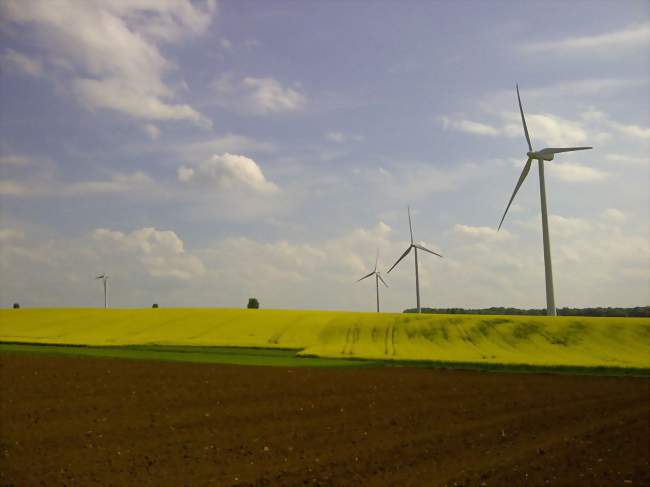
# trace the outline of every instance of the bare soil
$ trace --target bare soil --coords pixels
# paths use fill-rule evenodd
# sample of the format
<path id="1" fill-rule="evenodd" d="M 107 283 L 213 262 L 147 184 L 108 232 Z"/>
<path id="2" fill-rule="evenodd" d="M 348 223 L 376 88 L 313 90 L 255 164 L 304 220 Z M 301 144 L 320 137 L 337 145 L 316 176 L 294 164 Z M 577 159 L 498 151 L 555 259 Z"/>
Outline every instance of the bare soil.
<path id="1" fill-rule="evenodd" d="M 650 379 L 446 371 L 412 368 L 327 369 L 235 366 L 0 353 L 0 485 L 157 485 L 336 485 L 422 486 L 427 485 L 650 485 Z"/>

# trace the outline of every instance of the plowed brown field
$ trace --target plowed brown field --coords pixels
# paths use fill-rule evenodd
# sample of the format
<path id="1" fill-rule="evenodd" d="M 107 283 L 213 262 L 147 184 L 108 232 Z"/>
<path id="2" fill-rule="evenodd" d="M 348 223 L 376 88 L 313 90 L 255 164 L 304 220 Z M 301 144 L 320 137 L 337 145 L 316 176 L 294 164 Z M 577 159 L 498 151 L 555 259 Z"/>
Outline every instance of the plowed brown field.
<path id="1" fill-rule="evenodd" d="M 403 368 L 337 369 L 251 367 L 67 357 L 6 353 L 0 356 L 0 483 L 4 485 L 337 485 L 500 485 L 650 485 L 650 379 L 486 373 Z"/>

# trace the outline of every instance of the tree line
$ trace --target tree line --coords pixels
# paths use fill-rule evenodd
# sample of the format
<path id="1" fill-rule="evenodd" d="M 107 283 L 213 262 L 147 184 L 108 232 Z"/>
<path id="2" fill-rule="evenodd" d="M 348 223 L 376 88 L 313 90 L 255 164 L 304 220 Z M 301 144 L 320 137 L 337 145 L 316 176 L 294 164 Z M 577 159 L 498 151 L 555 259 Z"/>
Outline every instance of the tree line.
<path id="1" fill-rule="evenodd" d="M 564 316 L 612 317 L 650 317 L 650 306 L 643 306 L 630 308 L 612 307 L 572 308 L 557 308 L 557 316 Z M 510 307 L 492 307 L 488 308 L 475 309 L 455 308 L 422 308 L 421 313 L 442 314 L 468 314 L 491 315 L 546 315 L 546 309 L 522 309 Z M 417 308 L 404 309 L 404 313 L 417 313 Z"/>

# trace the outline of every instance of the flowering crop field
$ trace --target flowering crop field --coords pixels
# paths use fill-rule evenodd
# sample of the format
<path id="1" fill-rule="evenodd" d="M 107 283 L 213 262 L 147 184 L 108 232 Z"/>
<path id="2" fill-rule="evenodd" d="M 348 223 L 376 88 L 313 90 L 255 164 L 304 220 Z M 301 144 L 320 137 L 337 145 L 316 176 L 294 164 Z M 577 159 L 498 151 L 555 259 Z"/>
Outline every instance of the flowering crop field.
<path id="1" fill-rule="evenodd" d="M 81 309 L 25 309 L 0 311 L 0 342 L 121 347 L 129 345 L 153 346 L 242 347 L 297 349 L 298 355 L 331 358 L 346 358 L 498 365 L 520 365 L 562 367 L 614 367 L 650 369 L 650 319 L 518 316 L 452 315 L 271 310 L 221 309 Z"/>

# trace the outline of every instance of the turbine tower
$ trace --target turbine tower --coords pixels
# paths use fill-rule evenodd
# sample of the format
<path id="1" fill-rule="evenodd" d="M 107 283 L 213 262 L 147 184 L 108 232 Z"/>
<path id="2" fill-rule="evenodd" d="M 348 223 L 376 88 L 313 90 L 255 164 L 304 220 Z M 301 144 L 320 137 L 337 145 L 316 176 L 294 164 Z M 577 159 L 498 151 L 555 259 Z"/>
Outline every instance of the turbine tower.
<path id="1" fill-rule="evenodd" d="M 416 289 L 417 309 L 417 313 L 421 313 L 419 282 L 418 255 L 418 249 L 432 254 L 442 258 L 441 255 L 428 249 L 421 245 L 414 243 L 411 220 L 410 211 L 410 207 L 408 207 L 408 213 L 410 234 L 411 244 L 398 260 L 393 265 L 388 271 L 389 274 L 395 266 L 403 259 L 407 256 L 412 249 L 414 250 L 415 260 L 415 267 Z"/>
<path id="2" fill-rule="evenodd" d="M 550 242 L 548 226 L 547 208 L 544 173 L 544 161 L 552 161 L 556 153 L 568 152 L 592 149 L 592 147 L 546 148 L 538 151 L 533 150 L 527 127 L 521 102 L 518 85 L 516 87 L 519 109 L 522 121 L 525 136 L 529 150 L 527 153 L 528 158 L 511 197 L 509 201 L 499 225 L 498 229 L 499 231 L 514 198 L 530 170 L 533 160 L 537 160 L 539 167 L 539 177 L 542 221 L 543 241 L 546 287 L 547 315 L 552 316 L 556 316 L 556 310 L 554 296 Z"/>
<path id="3" fill-rule="evenodd" d="M 107 308 L 107 283 L 109 276 L 104 273 L 96 277 L 96 279 L 102 279 L 103 283 L 104 295 L 104 307 Z"/>
<path id="4" fill-rule="evenodd" d="M 370 273 L 356 281 L 359 282 L 365 279 L 374 275 L 375 276 L 376 286 L 377 312 L 380 312 L 379 299 L 379 280 L 388 288 L 388 286 L 384 280 L 381 276 L 380 272 L 377 271 L 378 258 L 379 252 L 377 252 L 377 255 L 374 270 Z"/>

